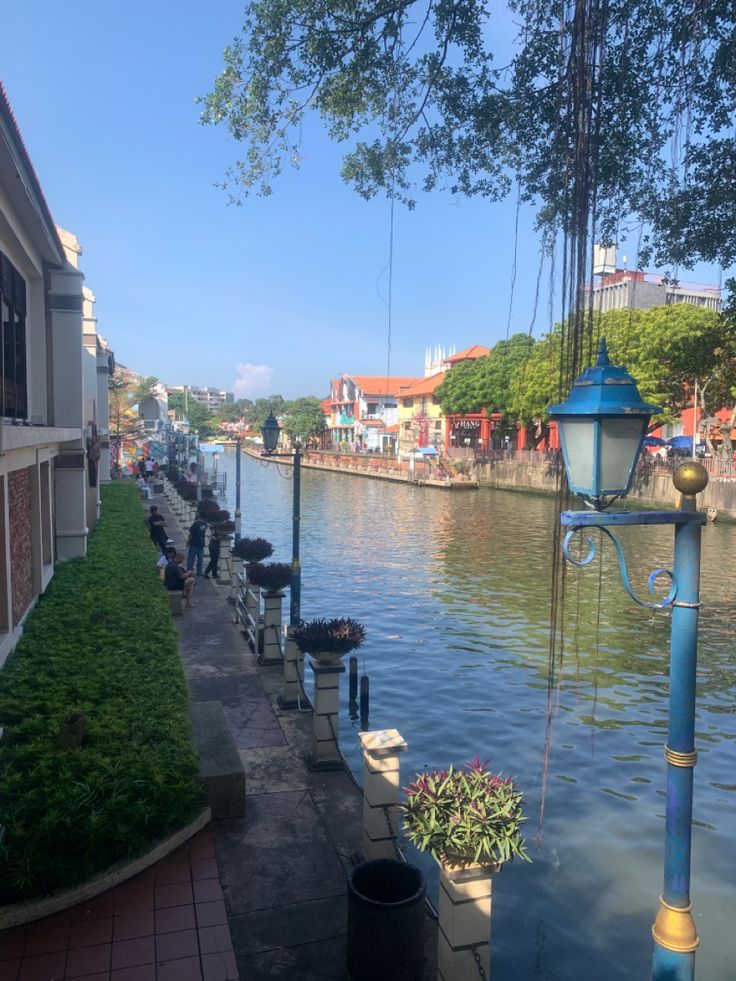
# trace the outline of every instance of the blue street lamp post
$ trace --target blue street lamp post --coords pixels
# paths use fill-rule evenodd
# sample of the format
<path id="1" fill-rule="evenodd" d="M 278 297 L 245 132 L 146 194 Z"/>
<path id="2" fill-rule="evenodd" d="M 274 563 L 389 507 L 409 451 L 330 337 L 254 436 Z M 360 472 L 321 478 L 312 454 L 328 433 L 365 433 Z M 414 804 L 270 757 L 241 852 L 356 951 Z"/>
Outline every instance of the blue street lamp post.
<path id="1" fill-rule="evenodd" d="M 241 438 L 237 437 L 236 442 L 236 487 L 234 543 L 239 542 L 241 537 Z"/>
<path id="2" fill-rule="evenodd" d="M 293 454 L 276 454 L 276 450 L 281 430 L 275 417 L 271 412 L 261 428 L 265 456 L 271 457 L 278 456 L 289 457 L 293 462 L 293 497 L 292 520 L 292 554 L 290 588 L 290 615 L 289 626 L 294 627 L 298 626 L 301 620 L 300 610 L 301 602 L 300 531 L 301 452 L 300 442 L 295 441 Z"/>
<path id="3" fill-rule="evenodd" d="M 667 790 L 663 894 L 652 931 L 654 942 L 652 973 L 653 981 L 693 981 L 695 950 L 699 943 L 690 900 L 691 825 L 693 792 L 695 696 L 699 595 L 701 528 L 707 518 L 696 510 L 696 495 L 706 487 L 709 474 L 700 464 L 690 461 L 677 468 L 672 479 L 683 500 L 679 510 L 666 512 L 605 512 L 605 508 L 628 493 L 650 416 L 660 409 L 641 401 L 634 379 L 621 367 L 610 365 L 603 339 L 597 365 L 584 371 L 574 384 L 567 403 L 550 407 L 550 417 L 557 420 L 569 486 L 595 510 L 583 512 L 562 512 L 561 523 L 567 530 L 563 544 L 565 559 L 580 567 L 592 562 L 597 551 L 591 539 L 587 539 L 588 553 L 580 559 L 570 553 L 571 538 L 586 528 L 597 528 L 614 544 L 624 588 L 638 604 L 651 609 L 672 608 L 668 739 L 663 752 L 667 765 Z M 655 604 L 639 599 L 630 586 L 623 548 L 610 528 L 632 525 L 673 525 L 675 534 L 673 570 L 657 569 L 649 577 L 650 593 L 658 576 L 667 576 L 671 584 L 668 595 Z"/>

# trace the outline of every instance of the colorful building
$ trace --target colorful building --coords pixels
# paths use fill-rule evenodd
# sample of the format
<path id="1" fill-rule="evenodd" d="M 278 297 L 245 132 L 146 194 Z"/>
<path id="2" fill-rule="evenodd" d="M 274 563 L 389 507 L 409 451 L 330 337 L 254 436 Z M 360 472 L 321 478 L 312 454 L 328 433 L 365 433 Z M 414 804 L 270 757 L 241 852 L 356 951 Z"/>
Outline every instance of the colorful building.
<path id="1" fill-rule="evenodd" d="M 395 434 L 386 431 L 398 423 L 398 402 L 401 389 L 419 380 L 415 378 L 378 377 L 344 374 L 331 381 L 330 408 L 326 429 L 326 448 L 368 452 L 384 452 L 395 443 Z"/>

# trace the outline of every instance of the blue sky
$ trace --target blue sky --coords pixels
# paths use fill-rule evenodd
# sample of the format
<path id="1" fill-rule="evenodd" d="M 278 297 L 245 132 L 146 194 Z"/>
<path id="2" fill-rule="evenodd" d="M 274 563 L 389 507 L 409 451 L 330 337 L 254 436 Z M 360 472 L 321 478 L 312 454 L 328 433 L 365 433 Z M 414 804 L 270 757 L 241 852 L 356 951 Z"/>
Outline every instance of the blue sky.
<path id="1" fill-rule="evenodd" d="M 199 126 L 195 97 L 207 92 L 222 63 L 222 51 L 242 24 L 243 0 L 221 0 L 208 6 L 191 0 L 107 4 L 92 0 L 53 5 L 44 0 L 26 0 L 3 11 L 3 80 L 54 217 L 79 237 L 84 249 L 81 265 L 96 296 L 98 322 L 120 361 L 142 374 L 154 374 L 169 384 L 216 385 L 252 398 L 278 391 L 286 397 L 327 394 L 330 377 L 341 372 L 382 375 L 386 373 L 389 209 L 387 200 L 362 201 L 338 176 L 343 149 L 330 143 L 317 124 L 306 126 L 301 170 L 284 172 L 270 198 L 249 198 L 242 207 L 228 206 L 226 193 L 214 186 L 240 152 L 223 129 Z M 425 347 L 493 343 L 507 334 L 514 242 L 515 203 L 494 204 L 437 193 L 421 196 L 415 212 L 397 205 L 395 216 L 391 374 L 422 376 Z M 521 211 L 511 331 L 529 329 L 539 260 L 531 213 Z M 550 326 L 545 292 L 537 320 L 536 335 Z M 716 272 L 700 268 L 690 277 L 715 281 Z"/>

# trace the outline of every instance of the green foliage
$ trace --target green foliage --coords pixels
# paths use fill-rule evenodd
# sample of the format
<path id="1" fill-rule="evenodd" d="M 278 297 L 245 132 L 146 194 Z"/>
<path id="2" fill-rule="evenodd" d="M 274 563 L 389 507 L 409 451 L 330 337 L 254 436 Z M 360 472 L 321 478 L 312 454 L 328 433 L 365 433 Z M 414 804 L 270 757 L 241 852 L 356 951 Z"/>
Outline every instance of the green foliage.
<path id="1" fill-rule="evenodd" d="M 31 615 L 14 656 L 0 676 L 0 718 L 6 730 L 0 748 L 0 821 L 6 828 L 0 856 L 0 902 L 40 895 L 84 880 L 117 861 L 144 853 L 155 841 L 183 826 L 201 807 L 197 760 L 190 738 L 186 689 L 167 603 L 154 566 L 156 553 L 144 527 L 136 488 L 117 481 L 103 488 L 103 516 L 90 542 L 88 556 L 59 565 L 50 586 Z M 84 740 L 78 749 L 61 749 L 57 739 L 65 719 L 75 712 L 87 719 Z"/>
<path id="2" fill-rule="evenodd" d="M 134 404 L 138 404 L 144 399 L 150 397 L 156 397 L 154 389 L 159 383 L 157 376 L 146 376 L 136 383 L 132 388 L 132 393 Z"/>
<path id="3" fill-rule="evenodd" d="M 477 758 L 461 768 L 420 773 L 405 790 L 406 798 L 402 806 L 405 833 L 412 844 L 420 850 L 430 852 L 436 859 L 456 864 L 500 865 L 517 857 L 528 861 L 521 829 L 523 823 L 522 796 L 510 778 L 504 779 L 487 771 L 487 766 Z"/>
<path id="4" fill-rule="evenodd" d="M 192 396 L 185 396 L 185 392 L 175 391 L 170 391 L 168 395 L 168 407 L 175 411 L 177 419 L 188 418 L 190 425 L 190 432 L 198 434 L 201 439 L 205 439 L 216 434 L 218 430 L 218 424 L 216 419 L 206 406 L 199 402 Z"/>
<path id="5" fill-rule="evenodd" d="M 365 628 L 361 623 L 351 618 L 336 618 L 331 620 L 317 619 L 305 623 L 293 630 L 292 634 L 298 647 L 302 652 L 311 654 L 328 653 L 342 656 L 361 646 L 365 639 Z"/>
<path id="6" fill-rule="evenodd" d="M 255 562 L 248 565 L 248 580 L 263 589 L 269 591 L 280 591 L 284 589 L 290 584 L 291 576 L 291 565 L 287 563 L 267 563 Z"/>
<path id="7" fill-rule="evenodd" d="M 637 214 L 651 232 L 642 243 L 661 263 L 690 264 L 700 258 L 729 268 L 736 260 L 736 196 L 732 179 L 736 142 L 731 124 L 736 105 L 733 69 L 736 21 L 732 0 L 687 0 L 662 4 L 639 0 L 602 4 L 509 0 L 517 34 L 511 55 L 494 62 L 495 10 L 484 0 L 331 0 L 252 0 L 246 7 L 242 34 L 226 49 L 224 67 L 203 103 L 202 122 L 224 125 L 245 150 L 225 178 L 234 200 L 253 189 L 268 195 L 284 161 L 299 167 L 303 118 L 312 111 L 322 119 L 332 139 L 349 144 L 342 175 L 366 198 L 382 190 L 413 204 L 414 185 L 447 187 L 454 193 L 501 198 L 518 178 L 522 199 L 537 204 L 539 223 L 547 232 L 572 225 L 571 172 L 580 162 L 581 110 L 595 149 L 586 162 L 588 187 L 595 193 L 597 235 L 601 241 L 616 241 L 625 217 Z"/>
<path id="8" fill-rule="evenodd" d="M 505 417 L 515 418 L 515 406 L 512 399 L 511 382 L 515 374 L 529 358 L 535 342 L 528 334 L 518 333 L 506 340 L 499 341 L 489 354 L 469 362 L 463 362 L 451 368 L 436 393 L 445 414 L 460 414 L 478 412 L 485 409 L 491 412 L 499 412 Z"/>
<path id="9" fill-rule="evenodd" d="M 282 421 L 283 430 L 290 438 L 305 441 L 322 433 L 324 429 L 324 414 L 320 405 L 320 400 L 312 396 L 298 398 L 287 403 L 285 409 L 285 414 Z"/>
<path id="10" fill-rule="evenodd" d="M 736 385 L 736 328 L 730 320 L 706 309 L 685 303 L 646 309 L 618 310 L 593 315 L 591 341 L 586 347 L 583 366 L 593 363 L 597 353 L 597 338 L 605 335 L 611 361 L 626 366 L 636 380 L 643 399 L 663 407 L 659 422 L 674 421 L 692 401 L 693 386 L 696 379 L 703 392 L 703 409 L 709 414 L 732 402 Z M 554 332 L 543 339 L 534 348 L 528 362 L 522 365 L 512 380 L 512 400 L 520 420 L 527 422 L 546 415 L 547 406 L 564 395 L 559 390 L 560 364 L 560 328 L 558 324 Z"/>
<path id="11" fill-rule="evenodd" d="M 242 537 L 239 541 L 234 544 L 232 548 L 232 554 L 248 563 L 260 562 L 273 554 L 273 547 L 271 543 L 261 538 L 256 538 Z"/>

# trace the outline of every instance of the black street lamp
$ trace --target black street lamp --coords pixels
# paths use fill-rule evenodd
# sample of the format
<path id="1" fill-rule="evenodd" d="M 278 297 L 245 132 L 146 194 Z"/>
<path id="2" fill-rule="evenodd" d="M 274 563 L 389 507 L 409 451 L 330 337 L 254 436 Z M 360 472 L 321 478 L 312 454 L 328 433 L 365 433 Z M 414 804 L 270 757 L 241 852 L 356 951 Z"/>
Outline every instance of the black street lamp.
<path id="1" fill-rule="evenodd" d="M 300 519 L 301 447 L 299 442 L 295 440 L 293 453 L 275 453 L 282 427 L 271 412 L 261 428 L 264 449 L 263 455 L 267 457 L 287 457 L 293 460 L 293 503 L 292 526 L 292 553 L 290 591 L 290 627 L 296 627 L 300 624 L 301 588 L 300 542 Z"/>

